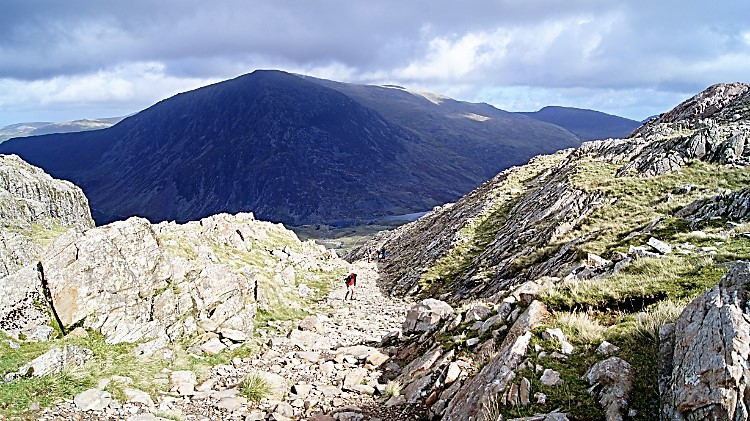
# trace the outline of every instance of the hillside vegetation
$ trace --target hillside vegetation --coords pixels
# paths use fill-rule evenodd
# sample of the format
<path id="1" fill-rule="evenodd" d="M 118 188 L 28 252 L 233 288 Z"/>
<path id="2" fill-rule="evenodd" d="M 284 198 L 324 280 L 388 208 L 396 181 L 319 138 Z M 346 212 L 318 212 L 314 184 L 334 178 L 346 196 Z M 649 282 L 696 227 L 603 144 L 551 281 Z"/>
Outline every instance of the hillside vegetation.
<path id="1" fill-rule="evenodd" d="M 538 328 L 530 327 L 532 352 L 515 370 L 515 376 L 496 398 L 505 402 L 521 386 L 521 379 L 531 379 L 531 390 L 546 394 L 546 404 L 499 404 L 494 409 L 508 417 L 528 416 L 558 408 L 572 419 L 601 419 L 605 415 L 587 390 L 591 385 L 583 378 L 593 364 L 605 358 L 595 351 L 604 340 L 617 346 L 615 354 L 632 365 L 632 394 L 624 405 L 633 419 L 657 420 L 662 404 L 659 389 L 660 327 L 675 320 L 689 302 L 715 286 L 735 261 L 750 259 L 750 227 L 747 223 L 750 188 L 750 95 L 747 84 L 716 85 L 641 128 L 631 138 L 584 143 L 581 147 L 533 159 L 526 165 L 506 170 L 454 204 L 441 207 L 415 222 L 381 234 L 348 257 L 355 259 L 385 245 L 390 255 L 380 266 L 388 276 L 384 286 L 391 294 L 439 298 L 466 310 L 472 302 L 490 303 L 496 309 L 527 291 L 544 305 L 549 314 Z M 549 359 L 548 354 L 560 351 L 557 344 L 541 334 L 548 328 L 560 328 L 576 350 L 572 355 Z M 535 366 L 552 368 L 562 376 L 564 388 L 541 384 Z M 455 346 L 456 334 L 433 338 L 445 349 Z M 489 368 L 480 362 L 476 369 L 483 373 Z M 494 343 L 499 345 L 505 336 L 502 332 Z M 451 402 L 445 413 L 455 414 Z"/>

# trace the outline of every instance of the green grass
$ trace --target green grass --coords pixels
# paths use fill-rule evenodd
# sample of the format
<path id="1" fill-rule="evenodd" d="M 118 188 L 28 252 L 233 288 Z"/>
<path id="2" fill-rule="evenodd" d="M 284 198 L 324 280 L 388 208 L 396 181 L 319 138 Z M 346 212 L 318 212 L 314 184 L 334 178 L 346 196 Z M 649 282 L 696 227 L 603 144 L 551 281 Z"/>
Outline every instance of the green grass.
<path id="1" fill-rule="evenodd" d="M 559 241 L 560 245 L 580 236 L 589 239 L 582 247 L 583 251 L 603 255 L 615 248 L 627 245 L 622 243 L 622 238 L 657 219 L 671 216 L 674 211 L 700 198 L 713 195 L 720 189 L 738 189 L 750 185 L 750 169 L 733 167 L 699 161 L 695 161 L 674 172 L 655 177 L 646 178 L 633 176 L 616 177 L 615 173 L 621 167 L 621 163 L 613 164 L 590 159 L 580 161 L 570 179 L 572 185 L 576 188 L 589 192 L 598 192 L 613 203 L 603 206 L 596 210 L 579 226 Z M 689 184 L 696 186 L 690 193 L 682 195 L 671 195 L 671 190 Z"/>
<path id="2" fill-rule="evenodd" d="M 603 412 L 595 397 L 588 393 L 589 384 L 583 378 L 587 369 L 597 361 L 592 344 L 579 341 L 575 338 L 569 338 L 576 351 L 564 361 L 558 360 L 549 355 L 560 347 L 555 341 L 546 341 L 541 338 L 541 333 L 545 328 L 536 328 L 529 349 L 533 350 L 535 345 L 540 345 L 548 355 L 539 359 L 536 352 L 531 351 L 528 356 L 529 365 L 518 373 L 513 383 L 520 385 L 521 379 L 525 377 L 531 382 L 530 405 L 525 407 L 519 406 L 505 406 L 500 409 L 505 419 L 529 416 L 540 413 L 547 413 L 555 409 L 567 413 L 569 418 L 573 420 L 603 420 Z M 556 386 L 546 386 L 540 382 L 541 373 L 534 372 L 536 364 L 559 372 L 564 383 Z M 536 392 L 541 392 L 547 395 L 547 402 L 543 405 L 537 404 L 533 397 Z"/>
<path id="3" fill-rule="evenodd" d="M 541 299 L 552 309 L 568 311 L 574 310 L 581 311 L 595 310 L 604 311 L 619 310 L 632 312 L 641 310 L 649 304 L 668 298 L 677 300 L 694 297 L 716 284 L 726 271 L 723 267 L 715 265 L 712 256 L 672 256 L 667 258 L 636 260 L 617 274 L 602 280 L 585 280 L 564 282 L 557 287 L 546 291 L 541 295 Z"/>
<path id="4" fill-rule="evenodd" d="M 229 364 L 232 358 L 249 356 L 256 351 L 252 345 L 246 344 L 232 351 L 209 357 L 197 358 L 178 348 L 172 349 L 174 356 L 171 360 L 165 360 L 158 353 L 150 358 L 138 357 L 133 353 L 138 344 L 106 344 L 100 334 L 89 332 L 89 338 L 69 338 L 57 339 L 47 342 L 20 342 L 20 349 L 11 349 L 7 340 L 0 341 L 0 376 L 17 371 L 19 367 L 51 349 L 69 344 L 85 347 L 92 350 L 94 354 L 93 358 L 82 367 L 45 377 L 20 378 L 8 383 L 0 384 L 0 416 L 13 417 L 34 417 L 25 411 L 33 401 L 39 402 L 42 408 L 51 406 L 65 398 L 70 399 L 77 393 L 96 386 L 98 380 L 115 376 L 124 376 L 133 379 L 127 386 L 146 391 L 155 400 L 165 386 L 152 382 L 156 375 L 166 368 L 173 370 L 190 370 L 196 372 L 199 379 L 207 375 L 211 367 L 218 364 Z M 113 382 L 106 387 L 115 397 L 122 397 L 124 385 Z"/>
<path id="5" fill-rule="evenodd" d="M 474 263 L 475 258 L 494 240 L 497 231 L 505 220 L 509 203 L 501 203 L 497 206 L 489 210 L 473 224 L 469 225 L 461 230 L 460 234 L 465 240 L 458 243 L 444 256 L 440 259 L 423 274 L 420 279 L 422 294 L 426 296 L 434 296 L 449 288 L 452 281 L 469 269 Z"/>
<path id="6" fill-rule="evenodd" d="M 272 385 L 266 380 L 258 375 L 249 375 L 243 379 L 239 386 L 240 395 L 245 397 L 249 400 L 257 403 L 270 394 L 272 390 Z"/>

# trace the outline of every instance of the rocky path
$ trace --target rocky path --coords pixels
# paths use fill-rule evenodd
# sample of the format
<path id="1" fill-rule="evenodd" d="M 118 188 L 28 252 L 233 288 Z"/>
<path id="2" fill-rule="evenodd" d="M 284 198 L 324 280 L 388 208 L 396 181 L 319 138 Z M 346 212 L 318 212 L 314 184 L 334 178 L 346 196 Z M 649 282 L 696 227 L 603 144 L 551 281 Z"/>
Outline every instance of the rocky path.
<path id="1" fill-rule="evenodd" d="M 170 385 L 170 392 L 160 395 L 156 402 L 134 392 L 123 403 L 106 397 L 107 392 L 91 390 L 92 403 L 86 403 L 79 397 L 42 413 L 41 419 L 124 419 L 139 421 L 166 418 L 190 420 L 215 420 L 228 419 L 285 421 L 290 420 L 347 420 L 365 421 L 414 419 L 418 408 L 389 407 L 385 405 L 387 380 L 384 371 L 397 369 L 389 359 L 388 348 L 384 348 L 389 339 L 398 334 L 411 303 L 383 296 L 377 286 L 378 274 L 375 263 L 357 262 L 350 269 L 359 275 L 355 300 L 344 301 L 345 288 L 342 280 L 325 299 L 317 304 L 313 314 L 299 323 L 271 323 L 278 331 L 274 334 L 264 333 L 263 345 L 259 354 L 245 358 L 235 358 L 230 365 L 214 366 L 207 378 L 199 382 L 195 373 L 184 371 L 165 372 L 158 380 Z M 247 378 L 263 380 L 271 387 L 259 402 L 251 401 L 240 393 L 242 381 Z"/>

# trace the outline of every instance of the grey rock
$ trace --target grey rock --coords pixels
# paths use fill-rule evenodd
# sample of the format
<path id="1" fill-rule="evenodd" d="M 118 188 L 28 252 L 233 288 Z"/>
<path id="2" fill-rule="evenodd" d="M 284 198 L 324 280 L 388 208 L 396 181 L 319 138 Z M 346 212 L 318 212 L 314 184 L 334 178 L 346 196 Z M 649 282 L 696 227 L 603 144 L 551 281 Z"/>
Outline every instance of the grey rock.
<path id="1" fill-rule="evenodd" d="M 453 308 L 445 302 L 430 298 L 422 301 L 411 308 L 408 312 L 402 327 L 404 334 L 429 332 L 436 329 L 438 323 L 454 313 Z"/>
<path id="2" fill-rule="evenodd" d="M 210 355 L 216 355 L 220 353 L 227 348 L 221 341 L 219 338 L 213 338 L 208 341 L 200 346 L 200 349 Z"/>
<path id="3" fill-rule="evenodd" d="M 566 355 L 572 354 L 575 348 L 568 342 L 560 328 L 547 328 L 542 334 L 543 339 L 550 340 L 554 340 L 560 343 L 561 348 L 561 352 Z"/>
<path id="4" fill-rule="evenodd" d="M 215 405 L 217 408 L 225 410 L 230 412 L 234 412 L 246 406 L 248 402 L 246 398 L 242 397 L 235 397 L 225 397 L 219 400 Z"/>
<path id="5" fill-rule="evenodd" d="M 365 359 L 366 363 L 370 364 L 375 367 L 379 367 L 387 361 L 389 360 L 389 356 L 378 351 L 377 351 L 368 355 Z"/>
<path id="6" fill-rule="evenodd" d="M 650 246 L 660 253 L 663 254 L 668 254 L 672 253 L 672 247 L 668 244 L 664 242 L 653 237 L 650 237 L 647 243 Z"/>
<path id="7" fill-rule="evenodd" d="M 67 345 L 62 348 L 54 348 L 38 357 L 28 363 L 21 366 L 18 373 L 22 376 L 31 375 L 35 377 L 39 377 L 61 372 L 64 369 L 72 369 L 83 366 L 89 360 L 93 357 L 93 352 L 89 349 L 72 345 Z"/>
<path id="8" fill-rule="evenodd" d="M 545 369 L 540 379 L 541 383 L 547 386 L 555 386 L 559 385 L 563 383 L 560 373 L 554 370 L 550 369 Z"/>
<path id="9" fill-rule="evenodd" d="M 45 303 L 41 285 L 40 275 L 35 265 L 30 265 L 17 270 L 10 275 L 0 278 L 0 329 L 11 337 L 22 333 L 28 336 L 33 336 L 39 326 L 49 323 L 50 315 L 48 308 L 40 307 L 37 303 Z M 4 267 L 0 263 L 0 268 Z"/>
<path id="10" fill-rule="evenodd" d="M 82 411 L 99 411 L 103 410 L 109 406 L 110 402 L 112 402 L 112 397 L 109 392 L 98 389 L 89 389 L 75 396 L 74 399 L 75 406 Z"/>
<path id="11" fill-rule="evenodd" d="M 493 329 L 497 326 L 502 325 L 505 321 L 504 317 L 500 314 L 497 314 L 485 320 L 481 325 L 479 329 L 480 336 L 481 335 Z"/>
<path id="12" fill-rule="evenodd" d="M 519 399 L 521 405 L 526 406 L 530 404 L 531 383 L 528 379 L 524 377 L 521 381 L 519 388 Z"/>
<path id="13" fill-rule="evenodd" d="M 632 391 L 633 374 L 631 371 L 631 365 L 625 361 L 617 357 L 611 357 L 608 359 L 597 363 L 588 370 L 585 377 L 594 390 L 598 390 L 599 401 L 605 411 L 605 416 L 608 421 L 622 421 L 626 412 L 631 391 Z"/>
<path id="14" fill-rule="evenodd" d="M 45 342 L 50 341 L 55 330 L 51 327 L 47 326 L 38 326 L 35 331 L 32 337 L 40 341 Z"/>
<path id="15" fill-rule="evenodd" d="M 297 396 L 301 398 L 304 398 L 308 396 L 313 389 L 313 386 L 308 384 L 297 384 L 292 387 L 292 392 Z"/>
<path id="16" fill-rule="evenodd" d="M 140 403 L 150 408 L 155 408 L 155 404 L 149 394 L 141 390 L 130 388 L 124 388 L 123 390 L 126 400 L 130 402 Z"/>
<path id="17" fill-rule="evenodd" d="M 299 324 L 298 326 L 300 330 L 305 330 L 314 331 L 319 333 L 323 333 L 324 329 L 323 324 L 318 317 L 314 315 L 310 315 L 305 317 Z"/>
<path id="18" fill-rule="evenodd" d="M 597 354 L 604 355 L 610 355 L 612 354 L 620 351 L 620 348 L 615 345 L 612 344 L 605 340 L 597 347 L 595 351 Z"/>
<path id="19" fill-rule="evenodd" d="M 465 321 L 480 321 L 484 320 L 491 315 L 492 311 L 484 305 L 479 304 L 475 304 L 468 309 L 465 313 L 465 318 L 464 316 Z"/>
<path id="20" fill-rule="evenodd" d="M 246 332 L 239 330 L 227 328 L 220 329 L 221 336 L 234 342 L 244 342 L 250 339 Z"/>
<path id="21" fill-rule="evenodd" d="M 748 385 L 747 356 L 750 352 L 750 323 L 748 319 L 748 286 L 750 282 L 750 263 L 742 262 L 734 265 L 718 284 L 691 302 L 678 318 L 673 327 L 660 331 L 660 336 L 670 339 L 662 342 L 660 353 L 661 401 L 662 418 L 671 419 L 718 419 L 735 420 L 746 419 L 750 413 L 750 405 L 746 392 Z"/>
<path id="22" fill-rule="evenodd" d="M 447 368 L 445 377 L 444 382 L 447 385 L 449 385 L 456 381 L 461 376 L 462 370 L 459 365 L 459 364 L 455 362 L 451 362 Z"/>
<path id="23" fill-rule="evenodd" d="M 517 288 L 512 292 L 512 296 L 516 298 L 521 304 L 527 305 L 534 301 L 541 290 L 542 286 L 534 281 L 527 281 Z"/>
<path id="24" fill-rule="evenodd" d="M 472 378 L 466 381 L 450 402 L 447 408 L 443 419 L 447 421 L 461 421 L 479 416 L 480 411 L 505 390 L 515 376 L 515 371 L 525 356 L 532 336 L 530 331 L 541 324 L 548 315 L 545 305 L 538 301 L 534 301 L 516 321 L 507 334 L 494 357 Z M 454 386 L 460 383 L 455 381 Z"/>
<path id="25" fill-rule="evenodd" d="M 352 369 L 347 371 L 344 376 L 343 385 L 344 390 L 349 390 L 352 386 L 360 384 L 367 374 L 367 369 L 358 368 Z"/>

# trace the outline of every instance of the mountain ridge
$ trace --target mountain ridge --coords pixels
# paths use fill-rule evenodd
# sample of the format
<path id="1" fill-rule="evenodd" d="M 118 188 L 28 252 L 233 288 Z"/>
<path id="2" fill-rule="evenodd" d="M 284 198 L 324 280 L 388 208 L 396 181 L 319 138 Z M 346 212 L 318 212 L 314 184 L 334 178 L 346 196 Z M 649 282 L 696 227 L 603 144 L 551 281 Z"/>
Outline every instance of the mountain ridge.
<path id="1" fill-rule="evenodd" d="M 137 214 L 153 220 L 191 220 L 219 212 L 253 211 L 261 218 L 293 224 L 345 221 L 420 211 L 456 199 L 504 167 L 521 163 L 533 155 L 576 145 L 580 141 L 559 127 L 522 120 L 529 127 L 539 127 L 545 135 L 524 143 L 511 129 L 513 144 L 496 140 L 504 132 L 484 131 L 483 122 L 463 117 L 459 124 L 479 126 L 471 136 L 456 136 L 453 119 L 440 115 L 442 134 L 430 136 L 427 123 L 420 122 L 414 127 L 404 125 L 404 120 L 383 117 L 388 99 L 378 100 L 377 110 L 335 89 L 280 71 L 259 71 L 175 96 L 124 120 L 110 128 L 101 131 L 23 138 L 0 143 L 0 153 L 16 153 L 58 177 L 72 180 L 86 191 L 99 223 Z M 506 119 L 521 120 L 508 113 Z"/>
<path id="2" fill-rule="evenodd" d="M 593 110 L 572 107 L 546 106 L 535 112 L 521 112 L 517 113 L 533 118 L 555 124 L 567 129 L 584 141 L 612 138 L 621 138 L 629 136 L 632 132 L 642 125 L 641 122 Z"/>

